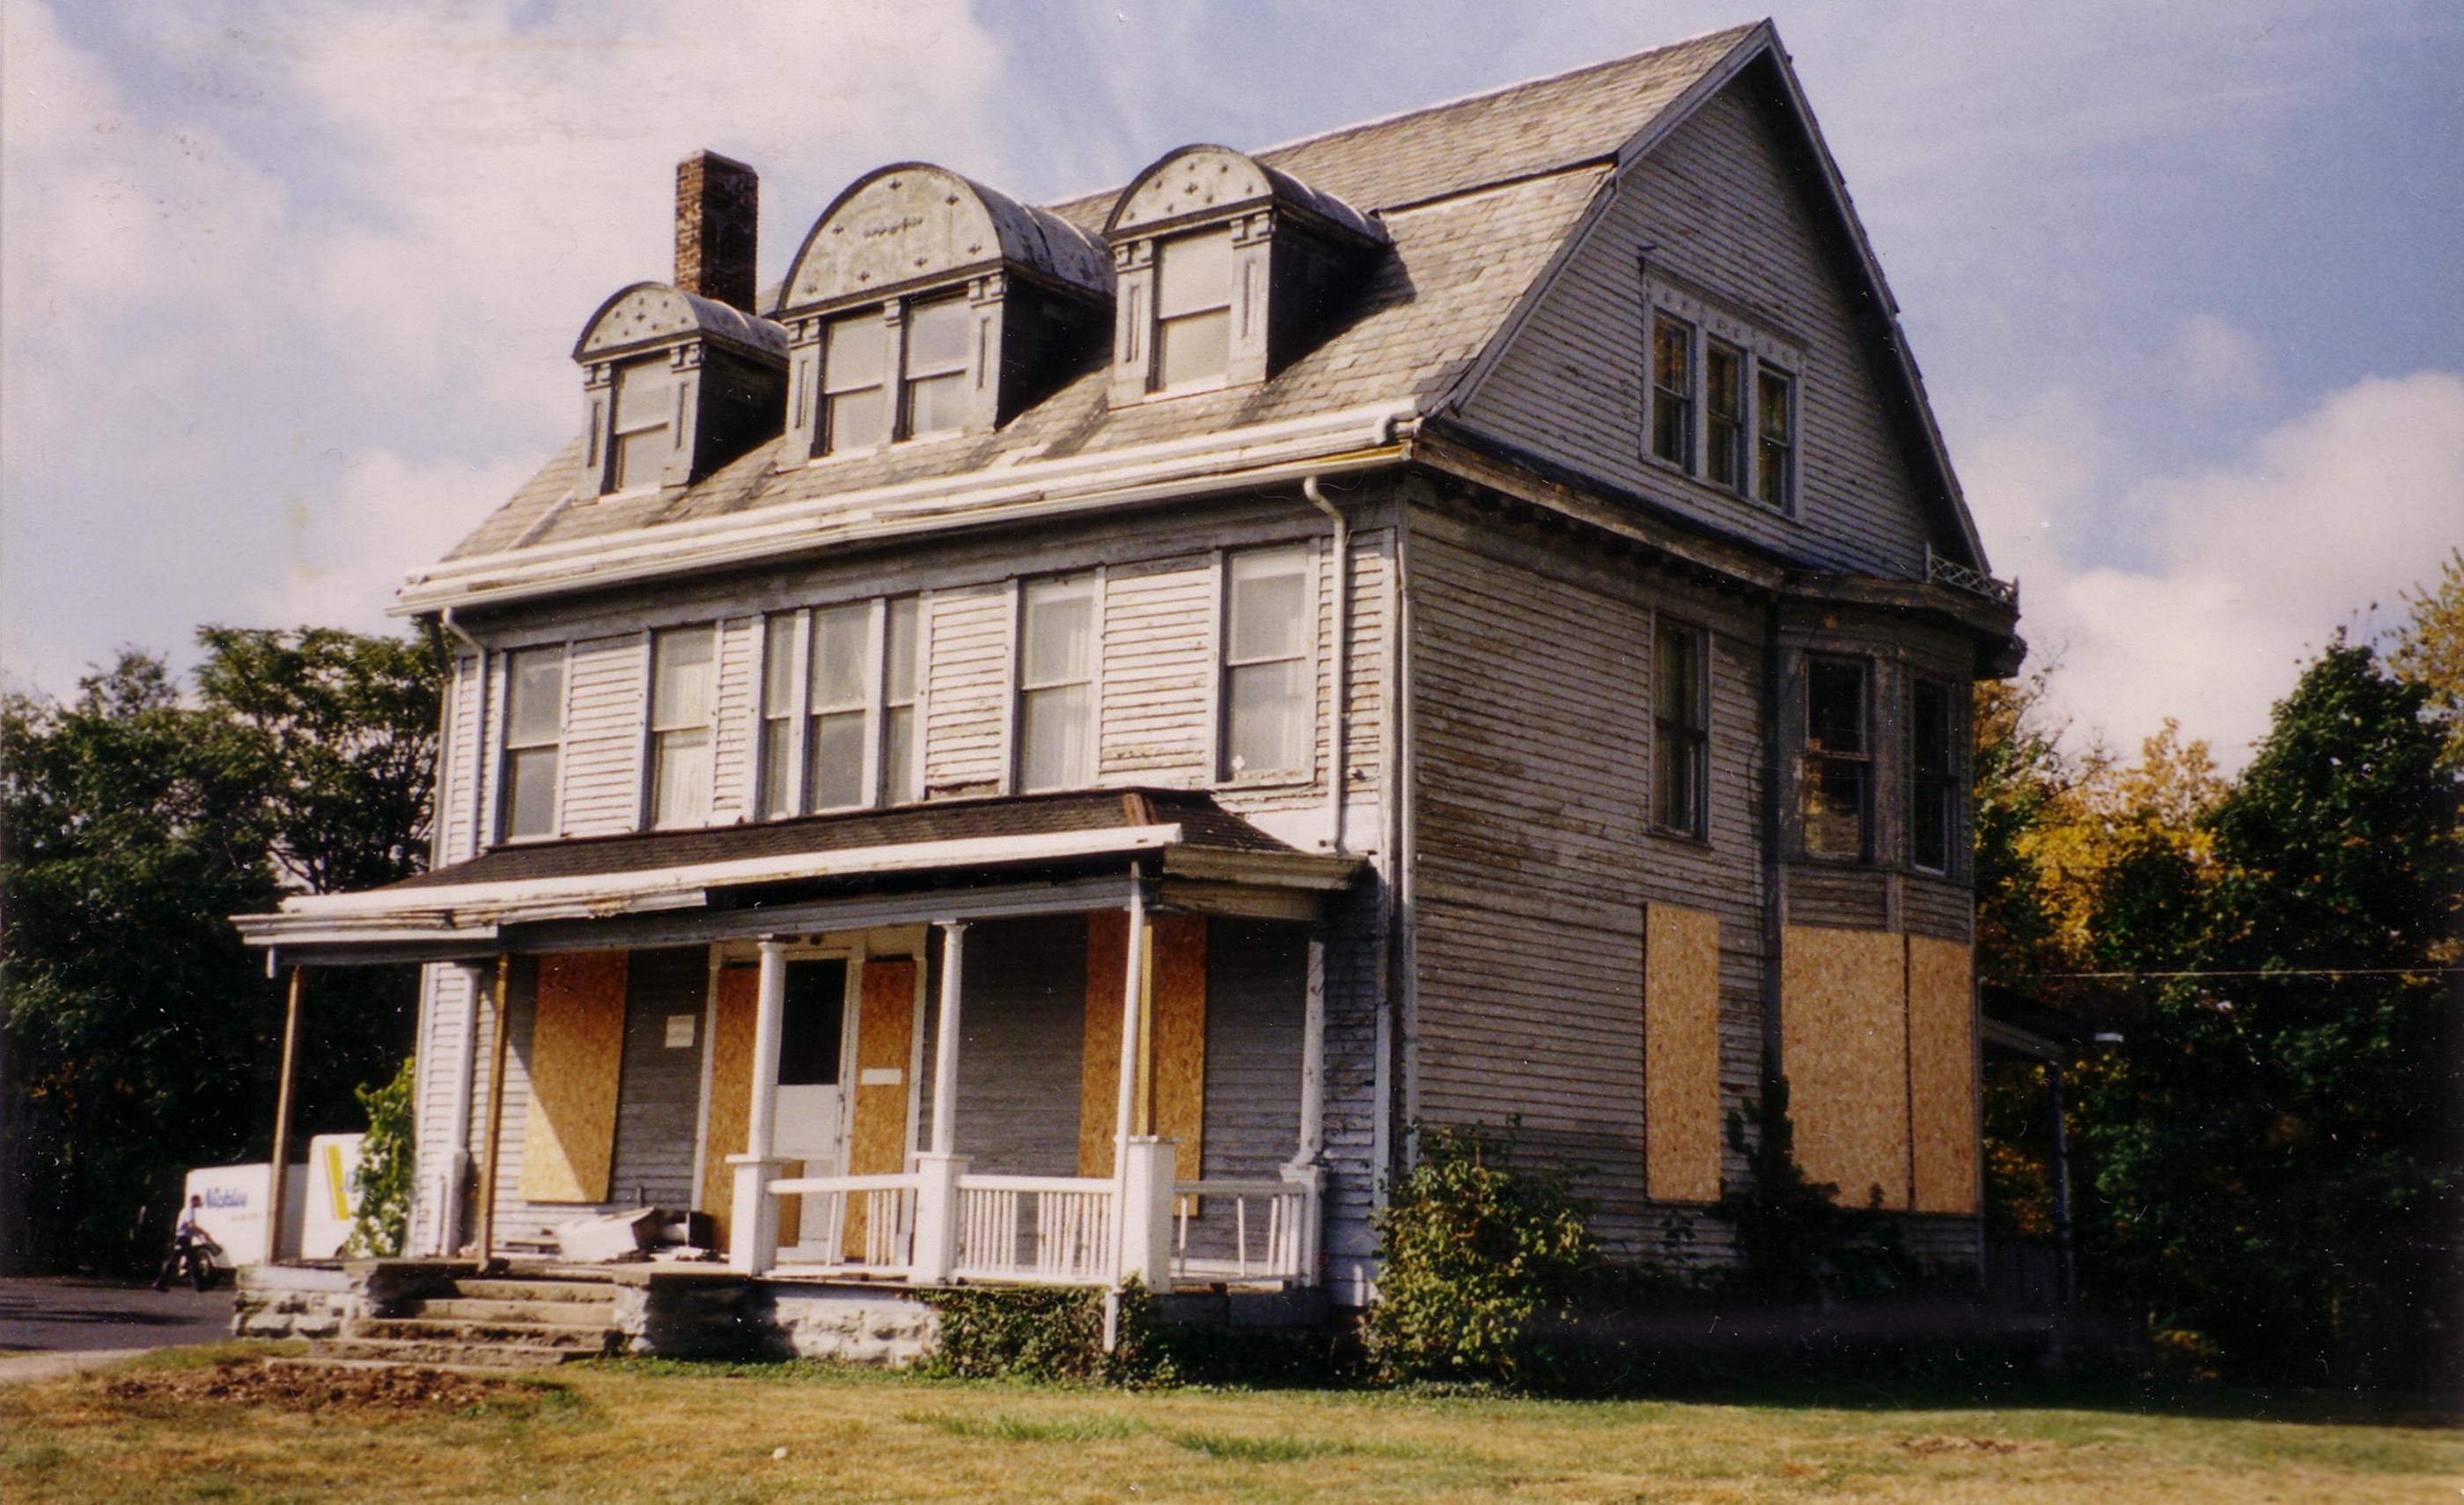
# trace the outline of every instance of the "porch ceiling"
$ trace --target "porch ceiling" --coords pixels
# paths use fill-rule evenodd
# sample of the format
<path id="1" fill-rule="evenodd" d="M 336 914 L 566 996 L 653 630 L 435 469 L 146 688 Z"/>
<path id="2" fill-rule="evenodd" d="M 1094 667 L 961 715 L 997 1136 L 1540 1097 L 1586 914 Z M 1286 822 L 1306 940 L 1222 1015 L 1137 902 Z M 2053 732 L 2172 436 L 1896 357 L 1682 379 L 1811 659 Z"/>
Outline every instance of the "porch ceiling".
<path id="1" fill-rule="evenodd" d="M 952 891 L 952 878 L 989 884 L 1148 857 L 1159 876 L 1299 895 L 1325 893 L 1346 886 L 1360 864 L 1355 858 L 1299 851 L 1222 808 L 1204 792 L 1132 789 L 973 799 L 718 828 L 498 846 L 473 860 L 358 894 L 294 896 L 278 912 L 232 917 L 249 945 L 317 951 L 330 962 L 486 954 L 500 948 L 504 927 L 649 915 L 690 922 L 691 914 L 816 897 L 817 884 L 853 890 L 919 883 L 934 885 L 930 905 L 957 915 L 968 910 L 964 890 Z"/>

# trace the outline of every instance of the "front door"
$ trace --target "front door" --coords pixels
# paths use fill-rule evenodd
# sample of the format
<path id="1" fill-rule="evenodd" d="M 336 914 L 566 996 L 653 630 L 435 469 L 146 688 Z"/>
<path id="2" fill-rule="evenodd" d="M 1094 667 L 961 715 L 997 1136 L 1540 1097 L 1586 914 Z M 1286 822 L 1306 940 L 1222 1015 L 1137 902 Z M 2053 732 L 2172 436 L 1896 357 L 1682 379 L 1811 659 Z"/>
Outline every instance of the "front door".
<path id="1" fill-rule="evenodd" d="M 839 1174 L 839 1130 L 841 1120 L 841 1059 L 848 965 L 844 959 L 791 961 L 786 965 L 774 1128 L 775 1155 L 787 1162 L 786 1174 L 818 1176 Z M 811 1238 L 826 1238 L 824 1198 L 803 1198 L 803 1213 L 791 1228 L 782 1216 L 780 1243 L 790 1246 Z"/>

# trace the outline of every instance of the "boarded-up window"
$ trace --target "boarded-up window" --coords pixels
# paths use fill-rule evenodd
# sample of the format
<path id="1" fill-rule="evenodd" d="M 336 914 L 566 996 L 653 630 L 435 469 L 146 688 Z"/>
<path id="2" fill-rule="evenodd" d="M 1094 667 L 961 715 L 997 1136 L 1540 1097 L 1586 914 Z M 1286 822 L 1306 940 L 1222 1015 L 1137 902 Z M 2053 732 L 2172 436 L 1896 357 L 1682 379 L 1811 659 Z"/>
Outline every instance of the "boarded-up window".
<path id="1" fill-rule="evenodd" d="M 1715 913 L 1655 903 L 1647 906 L 1644 971 L 1645 1114 L 1647 1193 L 1655 1201 L 1709 1202 L 1720 1195 L 1719 988 L 1719 927 Z"/>
<path id="2" fill-rule="evenodd" d="M 1196 1180 L 1202 1163 L 1206 999 L 1206 922 L 1204 916 L 1168 915 L 1151 917 L 1141 1026 L 1151 1036 L 1150 1070 L 1139 1073 L 1133 1088 L 1133 1120 L 1139 1131 L 1177 1140 L 1177 1177 Z M 1127 980 L 1127 916 L 1123 910 L 1091 912 L 1088 925 L 1087 996 L 1082 1071 L 1079 1175 L 1098 1178 L 1112 1175 L 1124 998 Z"/>
<path id="3" fill-rule="evenodd" d="M 1965 945 L 1912 935 L 1907 939 L 1908 1040 L 1915 1210 L 1922 1211 L 1969 1214 L 1977 1212 L 1978 1148 L 1969 949 Z"/>
<path id="4" fill-rule="evenodd" d="M 1878 1186 L 1885 1208 L 1908 1206 L 1907 1049 L 1903 939 L 1899 933 L 1791 926 L 1783 933 L 1782 1061 L 1790 1085 L 1798 1162 L 1812 1181 L 1837 1185 L 1843 1204 L 1864 1207 Z"/>
<path id="5" fill-rule="evenodd" d="M 621 950 L 554 954 L 540 958 L 529 1063 L 532 1097 L 525 1126 L 519 1192 L 525 1201 L 550 1203 L 598 1203 L 606 1200 L 621 1080 L 628 956 Z"/>

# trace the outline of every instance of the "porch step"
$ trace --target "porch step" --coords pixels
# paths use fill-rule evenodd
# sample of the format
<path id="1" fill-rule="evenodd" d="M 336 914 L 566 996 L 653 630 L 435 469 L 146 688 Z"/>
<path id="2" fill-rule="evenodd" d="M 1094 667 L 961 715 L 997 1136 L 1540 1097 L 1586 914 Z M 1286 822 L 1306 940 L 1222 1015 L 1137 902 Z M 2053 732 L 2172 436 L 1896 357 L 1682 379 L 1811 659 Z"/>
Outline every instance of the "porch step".
<path id="1" fill-rule="evenodd" d="M 496 1278 L 465 1277 L 451 1282 L 450 1297 L 499 1301 L 613 1303 L 616 1292 L 615 1285 L 606 1281 L 553 1277 L 526 1278 L 517 1277 Z"/>
<path id="2" fill-rule="evenodd" d="M 602 1323 L 497 1321 L 494 1320 L 442 1320 L 416 1318 L 368 1319 L 354 1323 L 348 1336 L 356 1340 L 451 1343 L 460 1345 L 517 1346 L 593 1355 L 607 1351 L 619 1337 L 612 1327 Z"/>
<path id="3" fill-rule="evenodd" d="M 542 1299 L 457 1296 L 419 1300 L 401 1315 L 427 1320 L 501 1325 L 512 1324 L 605 1328 L 613 1325 L 614 1304 L 612 1300 Z"/>
<path id="4" fill-rule="evenodd" d="M 354 1337 L 321 1341 L 312 1345 L 309 1361 L 392 1364 L 470 1370 L 529 1369 L 549 1367 L 575 1360 L 597 1356 L 597 1351 L 511 1343 L 465 1343 L 447 1341 L 402 1341 Z"/>

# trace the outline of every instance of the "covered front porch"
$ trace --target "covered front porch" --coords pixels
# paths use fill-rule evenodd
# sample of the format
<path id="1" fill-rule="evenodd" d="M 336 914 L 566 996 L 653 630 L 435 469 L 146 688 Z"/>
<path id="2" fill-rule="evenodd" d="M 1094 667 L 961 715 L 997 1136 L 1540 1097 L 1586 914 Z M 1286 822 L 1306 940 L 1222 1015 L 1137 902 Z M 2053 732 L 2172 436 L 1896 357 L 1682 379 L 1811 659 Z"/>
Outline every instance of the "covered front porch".
<path id="1" fill-rule="evenodd" d="M 1353 875 L 1353 861 L 1295 852 L 1195 796 L 1111 795 L 979 804 L 1009 830 L 927 865 L 917 840 L 839 844 L 847 835 L 901 836 L 881 815 L 781 823 L 837 839 L 815 852 L 767 855 L 738 882 L 705 882 L 677 904 L 675 838 L 626 838 L 632 851 L 592 854 L 605 873 L 554 872 L 508 873 L 510 856 L 540 869 L 554 847 L 510 849 L 387 891 L 295 905 L 243 925 L 293 968 L 433 956 L 422 1030 L 420 1201 L 410 1254 L 435 1257 L 553 1256 L 558 1225 L 635 1205 L 698 1211 L 732 1271 L 773 1280 L 930 1286 L 982 1282 L 1290 1289 L 1321 1280 L 1327 949 L 1322 907 Z M 1099 799 L 1117 824 L 1089 828 L 1080 807 Z M 1019 832 L 1021 814 L 1077 830 Z"/>

